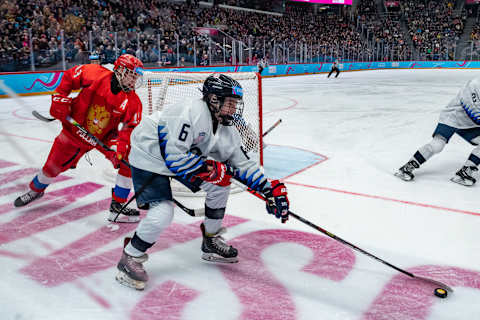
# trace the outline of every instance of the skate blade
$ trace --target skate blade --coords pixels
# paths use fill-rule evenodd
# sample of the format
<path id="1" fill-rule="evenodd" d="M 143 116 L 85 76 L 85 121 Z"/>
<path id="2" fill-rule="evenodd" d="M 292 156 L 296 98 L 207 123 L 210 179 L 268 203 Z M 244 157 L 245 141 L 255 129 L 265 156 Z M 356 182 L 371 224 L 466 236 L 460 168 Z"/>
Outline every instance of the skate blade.
<path id="1" fill-rule="evenodd" d="M 400 172 L 395 172 L 394 175 L 399 178 L 405 181 L 409 181 L 414 180 L 409 176 Z"/>
<path id="2" fill-rule="evenodd" d="M 226 258 L 213 253 L 203 253 L 201 258 L 206 261 L 216 263 L 237 263 L 238 261 L 238 257 Z"/>
<path id="3" fill-rule="evenodd" d="M 129 216 L 121 214 L 117 217 L 117 213 L 110 212 L 110 213 L 107 219 L 108 221 L 116 223 L 136 223 L 140 221 L 140 216 Z"/>
<path id="4" fill-rule="evenodd" d="M 460 177 L 455 176 L 450 179 L 452 182 L 465 186 L 469 186 L 467 187 L 473 186 L 474 183 L 472 181 L 460 178 Z"/>
<path id="5" fill-rule="evenodd" d="M 125 273 L 121 271 L 119 271 L 115 278 L 119 283 L 125 286 L 138 290 L 144 290 L 145 286 L 146 286 L 146 282 L 136 280 L 132 279 Z"/>

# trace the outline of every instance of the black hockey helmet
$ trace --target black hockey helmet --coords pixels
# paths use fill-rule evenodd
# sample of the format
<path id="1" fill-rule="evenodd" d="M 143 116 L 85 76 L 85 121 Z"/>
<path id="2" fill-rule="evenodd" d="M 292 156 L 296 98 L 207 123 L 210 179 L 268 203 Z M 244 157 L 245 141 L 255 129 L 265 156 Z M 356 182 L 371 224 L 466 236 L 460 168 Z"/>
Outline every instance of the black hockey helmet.
<path id="1" fill-rule="evenodd" d="M 239 82 L 228 76 L 227 75 L 215 73 L 207 77 L 203 84 L 202 94 L 203 92 L 203 99 L 207 104 L 212 113 L 218 118 L 222 125 L 232 125 L 234 118 L 242 117 L 243 109 L 243 90 Z M 227 97 L 238 99 L 234 112 L 227 111 L 221 112 Z"/>
<path id="2" fill-rule="evenodd" d="M 209 94 L 214 94 L 220 97 L 234 97 L 239 99 L 243 99 L 243 90 L 241 86 L 237 81 L 230 77 L 226 75 L 217 73 L 211 75 L 204 81 L 203 88 L 202 92 L 205 98 Z"/>

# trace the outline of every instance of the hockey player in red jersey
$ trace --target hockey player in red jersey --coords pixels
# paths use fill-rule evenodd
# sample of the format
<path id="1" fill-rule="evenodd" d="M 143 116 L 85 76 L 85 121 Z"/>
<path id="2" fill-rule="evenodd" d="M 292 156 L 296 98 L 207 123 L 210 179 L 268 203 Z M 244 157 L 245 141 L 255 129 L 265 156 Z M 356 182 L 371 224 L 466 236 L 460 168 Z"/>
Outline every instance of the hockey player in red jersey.
<path id="1" fill-rule="evenodd" d="M 131 178 L 130 168 L 120 161 L 123 159 L 127 160 L 130 147 L 130 133 L 139 123 L 141 119 L 142 109 L 141 101 L 135 92 L 135 88 L 141 77 L 143 65 L 141 61 L 132 55 L 124 54 L 115 61 L 113 72 L 97 64 L 80 65 L 67 70 L 63 75 L 61 82 L 52 98 L 50 111 L 51 115 L 62 122 L 62 130 L 55 140 L 45 163 L 43 167 L 30 183 L 30 190 L 15 200 L 14 205 L 18 207 L 23 206 L 43 196 L 45 190 L 55 177 L 66 170 L 75 168 L 80 158 L 87 152 L 95 148 L 88 137 L 82 134 L 80 130 L 69 122 L 66 118 L 71 117 L 89 132 L 115 151 L 108 151 L 97 147 L 112 163 L 115 168 L 119 168 L 115 186 L 112 192 L 112 200 L 108 220 L 120 222 L 138 222 L 139 218 L 138 210 L 126 208 L 118 215 L 130 192 Z M 81 90 L 77 97 L 70 99 L 69 94 L 74 90 Z"/>

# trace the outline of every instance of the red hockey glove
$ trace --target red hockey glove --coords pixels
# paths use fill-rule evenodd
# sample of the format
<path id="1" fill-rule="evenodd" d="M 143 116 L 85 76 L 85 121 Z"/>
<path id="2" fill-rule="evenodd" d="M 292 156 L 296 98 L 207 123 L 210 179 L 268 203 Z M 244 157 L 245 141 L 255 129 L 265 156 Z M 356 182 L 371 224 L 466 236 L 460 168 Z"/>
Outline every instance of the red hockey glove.
<path id="1" fill-rule="evenodd" d="M 129 147 L 128 143 L 122 140 L 117 140 L 115 146 L 116 144 L 116 152 L 115 150 L 109 151 L 105 154 L 107 158 L 111 161 L 115 169 L 119 168 L 121 163 L 121 160 L 126 158 L 128 154 L 128 151 Z"/>
<path id="2" fill-rule="evenodd" d="M 231 168 L 220 162 L 212 160 L 205 160 L 206 170 L 196 175 L 197 177 L 206 182 L 221 186 L 227 186 L 231 184 L 231 179 L 234 173 Z"/>
<path id="3" fill-rule="evenodd" d="M 57 94 L 56 95 L 52 95 L 52 100 L 51 104 L 50 113 L 53 117 L 63 122 L 66 122 L 66 118 L 70 115 L 71 110 L 72 98 L 67 97 L 63 95 Z"/>
<path id="4" fill-rule="evenodd" d="M 128 154 L 129 146 L 128 142 L 121 140 L 119 140 L 116 145 L 117 147 L 116 151 L 117 155 L 117 158 L 122 159 L 126 159 Z"/>
<path id="5" fill-rule="evenodd" d="M 271 183 L 271 188 L 265 192 L 266 202 L 266 209 L 269 214 L 274 214 L 276 218 L 281 218 L 283 224 L 288 220 L 289 208 L 289 201 L 287 195 L 287 189 L 285 185 L 277 180 L 273 180 Z"/>

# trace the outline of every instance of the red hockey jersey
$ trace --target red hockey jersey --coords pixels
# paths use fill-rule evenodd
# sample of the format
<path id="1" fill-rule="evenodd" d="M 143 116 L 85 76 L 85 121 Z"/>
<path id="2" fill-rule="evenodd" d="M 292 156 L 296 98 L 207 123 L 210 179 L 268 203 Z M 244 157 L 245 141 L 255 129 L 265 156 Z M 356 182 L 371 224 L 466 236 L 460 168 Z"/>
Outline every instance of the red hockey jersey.
<path id="1" fill-rule="evenodd" d="M 56 88 L 56 92 L 62 95 L 68 96 L 72 90 L 81 89 L 80 93 L 73 100 L 71 110 L 71 117 L 83 126 L 87 130 L 105 143 L 109 140 L 118 135 L 118 139 L 124 140 L 130 144 L 130 134 L 134 127 L 140 123 L 142 111 L 142 105 L 140 99 L 134 91 L 126 93 L 122 91 L 114 95 L 111 90 L 111 79 L 113 72 L 99 65 L 93 64 L 75 66 L 64 72 L 60 85 Z M 83 137 L 76 134 L 76 128 L 69 124 L 64 124 L 64 128 L 83 144 L 88 145 L 87 141 L 82 141 Z M 123 129 L 118 132 L 119 123 L 123 123 Z"/>

